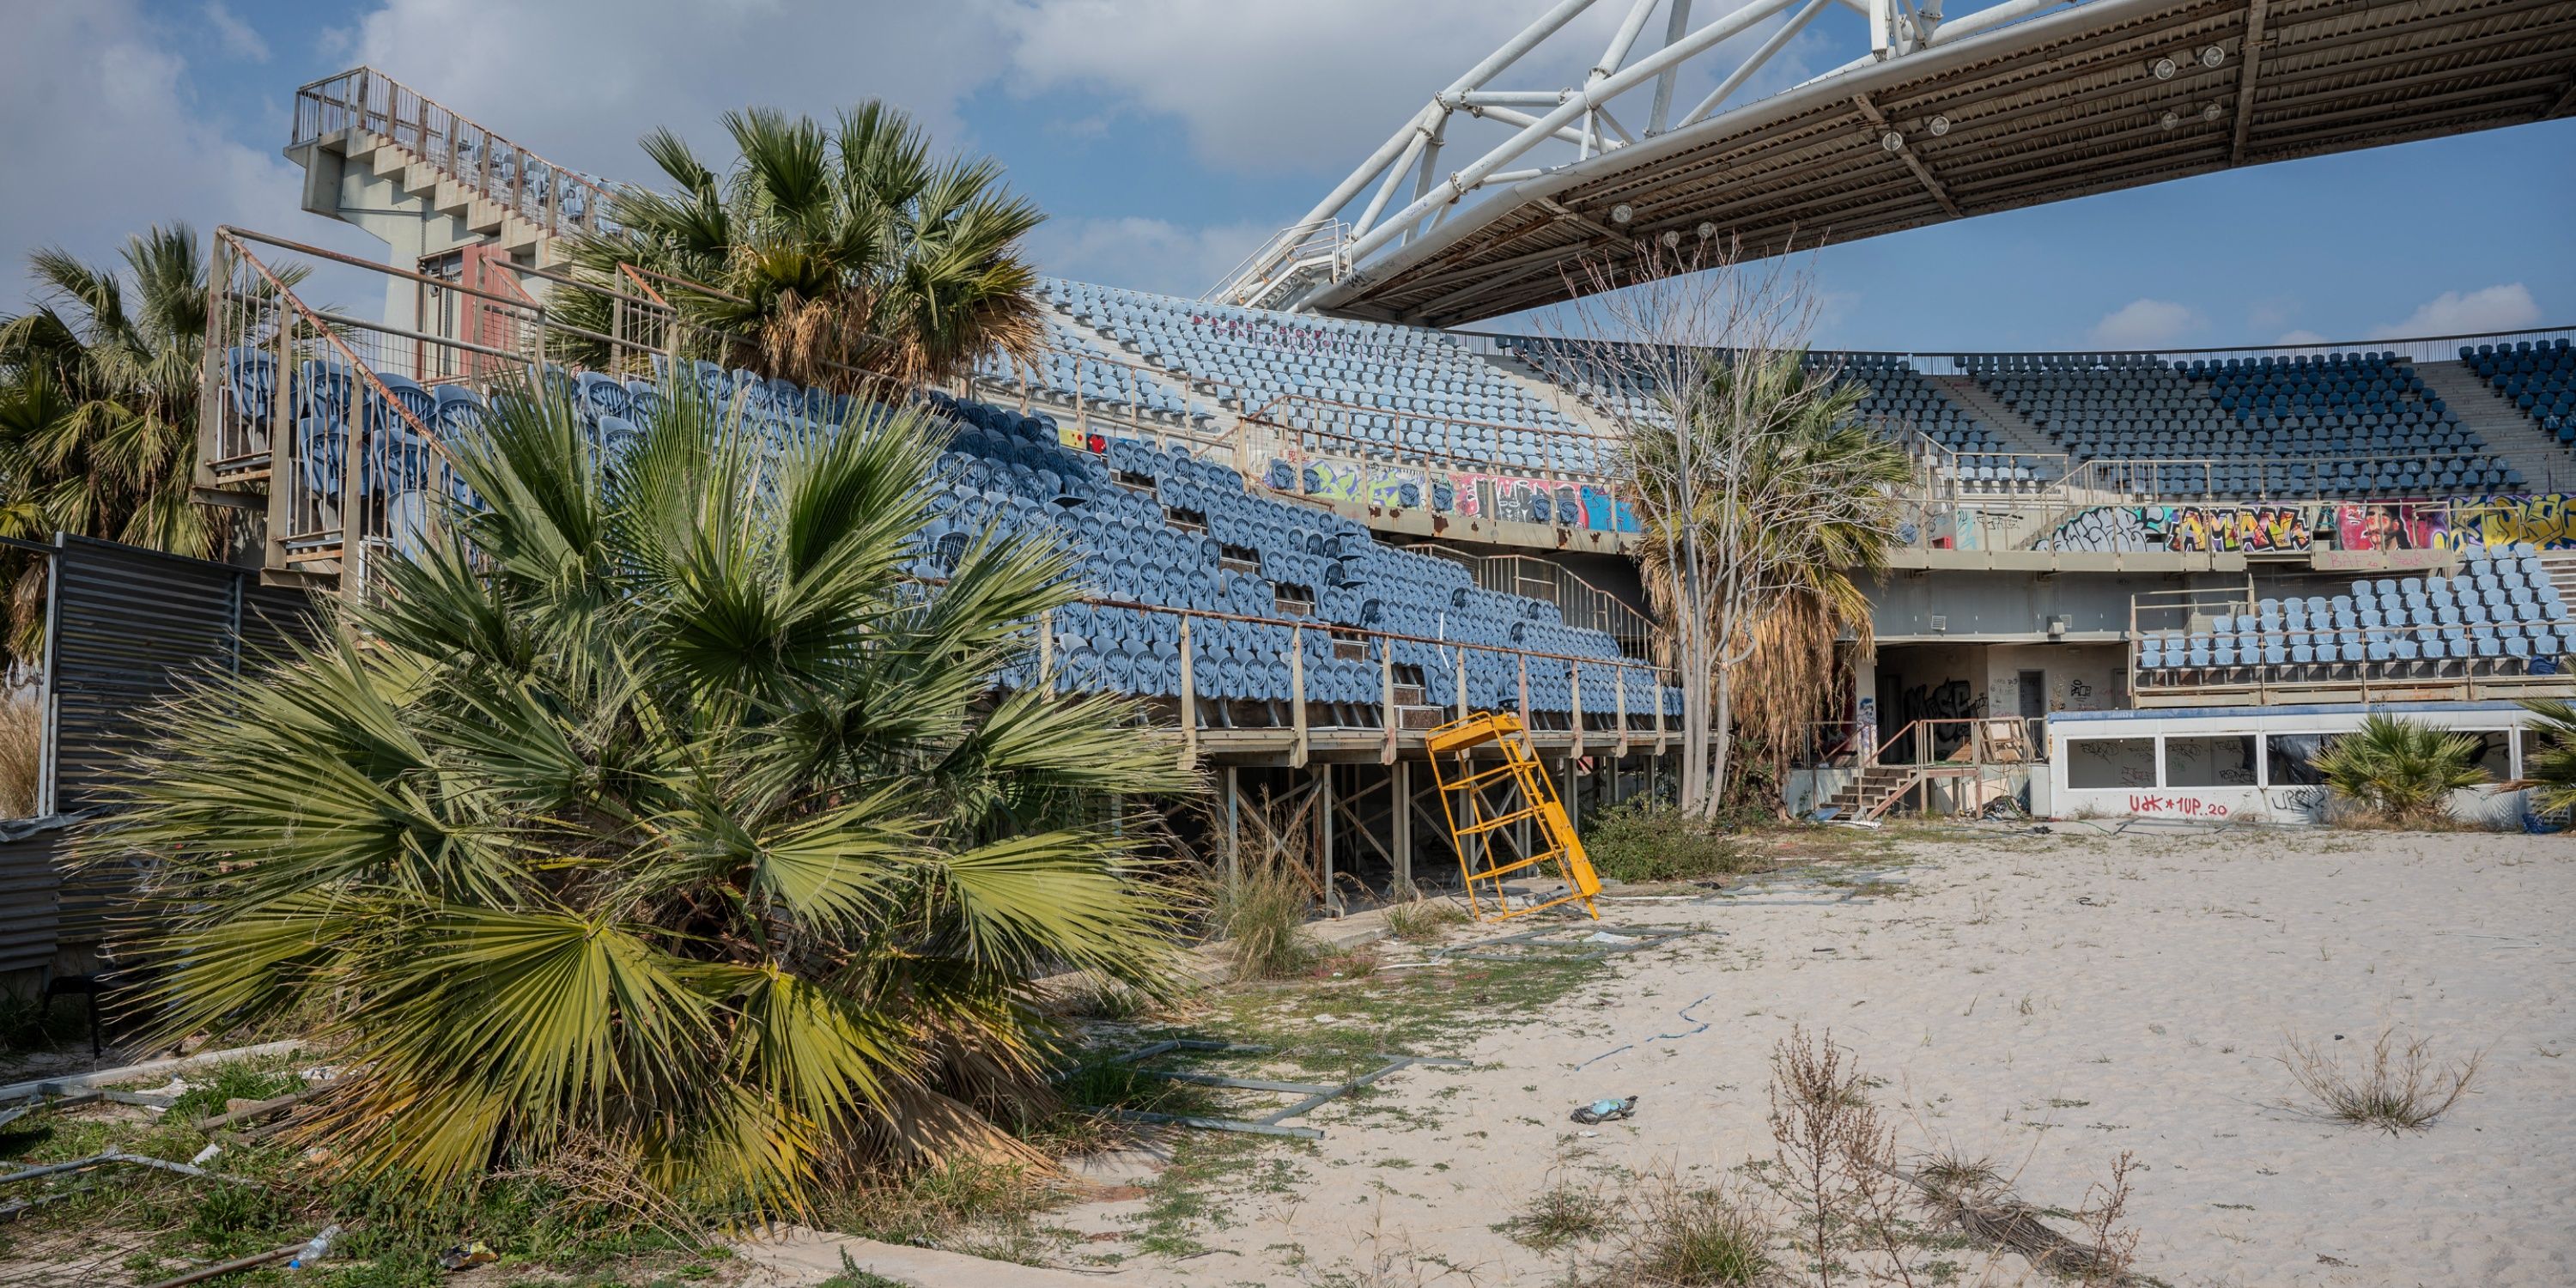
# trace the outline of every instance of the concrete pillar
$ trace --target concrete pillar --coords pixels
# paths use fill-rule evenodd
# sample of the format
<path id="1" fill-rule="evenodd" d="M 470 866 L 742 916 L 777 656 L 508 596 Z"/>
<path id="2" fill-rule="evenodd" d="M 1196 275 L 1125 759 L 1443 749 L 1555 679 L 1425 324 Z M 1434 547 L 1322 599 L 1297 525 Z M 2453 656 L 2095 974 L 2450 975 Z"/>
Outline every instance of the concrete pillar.
<path id="1" fill-rule="evenodd" d="M 1412 870 L 1412 797 L 1409 762 L 1400 760 L 1391 767 L 1391 790 L 1393 807 L 1390 813 L 1392 832 L 1391 839 L 1395 890 L 1408 896 L 1414 892 Z"/>

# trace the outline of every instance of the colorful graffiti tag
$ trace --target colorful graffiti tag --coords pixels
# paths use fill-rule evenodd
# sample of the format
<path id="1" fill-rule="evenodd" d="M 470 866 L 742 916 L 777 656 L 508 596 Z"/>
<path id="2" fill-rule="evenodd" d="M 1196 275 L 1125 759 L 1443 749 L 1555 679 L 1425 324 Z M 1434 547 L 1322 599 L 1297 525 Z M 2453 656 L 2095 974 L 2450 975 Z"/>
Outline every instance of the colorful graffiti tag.
<path id="1" fill-rule="evenodd" d="M 2223 506 L 2143 506 L 2138 513 L 2150 546 L 2180 552 L 2301 552 L 2311 549 L 2315 515 L 2311 508 L 2297 505 Z"/>
<path id="2" fill-rule="evenodd" d="M 2576 549 L 2576 499 L 2559 493 L 2522 496 L 2505 496 L 2456 501 L 2452 505 L 2449 544 L 2456 547 L 2477 543 L 2492 547 L 2526 543 L 2544 549 Z"/>
<path id="3" fill-rule="evenodd" d="M 2385 551 L 2434 549 L 2446 547 L 2449 528 L 2449 507 L 2447 503 L 2398 501 L 2338 504 L 2335 508 L 2336 545 L 2339 549 Z"/>
<path id="4" fill-rule="evenodd" d="M 1486 474 L 1455 475 L 1405 468 L 1316 459 L 1295 463 L 1273 459 L 1264 478 L 1275 489 L 1389 510 L 1427 507 L 1437 512 L 1597 531 L 1637 532 L 1640 527 L 1632 509 L 1611 495 L 1589 486 Z"/>

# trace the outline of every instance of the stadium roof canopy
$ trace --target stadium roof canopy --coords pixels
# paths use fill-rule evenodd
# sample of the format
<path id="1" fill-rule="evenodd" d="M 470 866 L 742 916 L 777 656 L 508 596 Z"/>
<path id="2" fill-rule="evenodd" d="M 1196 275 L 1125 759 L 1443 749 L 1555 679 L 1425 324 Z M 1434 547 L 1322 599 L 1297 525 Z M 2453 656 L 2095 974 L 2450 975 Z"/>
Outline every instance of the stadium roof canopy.
<path id="1" fill-rule="evenodd" d="M 1565 299 L 1604 255 L 1636 256 L 1641 239 L 1719 238 L 1754 257 L 2248 165 L 2474 131 L 2576 114 L 2576 0 L 2011 0 L 1943 22 L 1935 0 L 1757 0 L 1694 27 L 1690 0 L 1565 0 L 1438 95 L 1299 223 L 1278 235 L 1208 298 L 1434 325 L 1471 321 Z M 1854 61 L 1771 96 L 1728 108 L 1725 104 L 1820 14 L 1849 27 L 1848 11 L 1865 20 L 1871 47 Z M 1534 90 L 1493 89 L 1495 78 L 1599 5 L 1621 17 L 1609 48 L 1569 87 Z M 1459 118 L 1484 118 L 1516 132 L 1460 166 Z M 1724 69 L 1724 79 L 1694 108 L 1673 91 L 1684 75 Z M 1659 7 L 1663 44 L 1631 58 Z M 1736 61 L 1741 37 L 1761 42 L 1739 66 Z"/>

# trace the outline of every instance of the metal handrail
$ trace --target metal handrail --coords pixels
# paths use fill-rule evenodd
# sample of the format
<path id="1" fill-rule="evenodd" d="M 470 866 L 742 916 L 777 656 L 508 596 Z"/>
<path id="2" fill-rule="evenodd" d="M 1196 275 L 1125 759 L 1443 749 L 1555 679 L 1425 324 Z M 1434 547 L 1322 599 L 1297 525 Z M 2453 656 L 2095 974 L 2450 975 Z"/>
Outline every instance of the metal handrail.
<path id="1" fill-rule="evenodd" d="M 362 66 L 298 87 L 288 148 L 302 146 L 338 129 L 357 128 L 377 135 L 410 152 L 442 175 L 536 224 L 547 235 L 557 235 L 573 226 L 593 233 L 617 227 L 605 214 L 612 194 L 588 177 L 540 156 L 373 67 Z M 565 211 L 566 188 L 581 195 L 577 210 Z M 384 106 L 373 103 L 378 85 L 383 87 Z"/>

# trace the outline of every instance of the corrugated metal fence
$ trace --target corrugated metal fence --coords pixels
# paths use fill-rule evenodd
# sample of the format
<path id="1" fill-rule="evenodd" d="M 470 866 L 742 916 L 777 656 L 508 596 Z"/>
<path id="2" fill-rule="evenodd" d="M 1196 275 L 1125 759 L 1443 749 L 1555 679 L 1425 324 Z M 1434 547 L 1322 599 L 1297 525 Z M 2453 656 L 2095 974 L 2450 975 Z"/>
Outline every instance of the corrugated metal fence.
<path id="1" fill-rule="evenodd" d="M 103 541 L 65 535 L 53 547 L 47 669 L 53 735 L 49 801 L 54 812 L 74 812 L 99 806 L 140 742 L 150 706 L 181 689 L 192 677 L 256 667 L 292 640 L 310 639 L 318 619 L 307 591 L 259 585 L 257 570 L 178 557 Z"/>
<path id="2" fill-rule="evenodd" d="M 50 565 L 45 664 L 46 744 L 37 818 L 0 824 L 0 974 L 50 965 L 59 945 L 95 943 L 129 899 L 138 868 L 84 843 L 95 833 L 72 825 L 113 803 L 108 789 L 122 776 L 147 732 L 150 708 L 197 678 L 258 667 L 293 640 L 309 640 L 322 619 L 305 591 L 259 585 L 257 571 L 66 535 L 40 550 Z"/>

